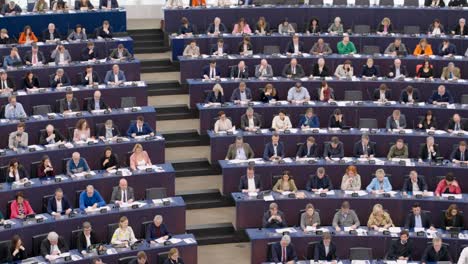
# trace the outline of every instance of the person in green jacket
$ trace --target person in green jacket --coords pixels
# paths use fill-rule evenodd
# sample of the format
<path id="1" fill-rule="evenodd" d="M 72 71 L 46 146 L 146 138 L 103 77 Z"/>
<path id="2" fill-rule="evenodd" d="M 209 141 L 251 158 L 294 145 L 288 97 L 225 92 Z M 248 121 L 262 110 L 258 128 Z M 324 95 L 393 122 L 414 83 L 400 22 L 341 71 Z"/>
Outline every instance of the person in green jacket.
<path id="1" fill-rule="evenodd" d="M 342 41 L 337 44 L 338 53 L 341 54 L 353 54 L 357 53 L 357 51 L 354 44 L 349 40 L 349 36 L 344 36 Z"/>

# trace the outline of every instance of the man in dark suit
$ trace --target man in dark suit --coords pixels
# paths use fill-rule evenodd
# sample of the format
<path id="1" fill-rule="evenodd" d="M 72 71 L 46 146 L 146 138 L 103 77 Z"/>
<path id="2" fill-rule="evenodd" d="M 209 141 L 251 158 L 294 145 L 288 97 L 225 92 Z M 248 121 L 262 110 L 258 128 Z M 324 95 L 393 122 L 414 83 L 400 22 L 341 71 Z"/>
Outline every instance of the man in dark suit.
<path id="1" fill-rule="evenodd" d="M 446 245 L 443 245 L 442 240 L 440 237 L 434 237 L 432 240 L 432 245 L 428 245 L 424 252 L 422 256 L 421 262 L 422 264 L 431 263 L 436 263 L 443 262 L 443 261 L 452 263 L 454 261 L 453 260 L 448 249 Z"/>
<path id="2" fill-rule="evenodd" d="M 261 189 L 261 184 L 260 179 L 259 177 L 255 175 L 255 170 L 253 166 L 249 166 L 247 169 L 246 175 L 241 176 L 239 184 L 239 191 L 244 193 L 253 192 L 259 192 Z"/>
<path id="3" fill-rule="evenodd" d="M 10 91 L 11 93 L 11 90 L 16 91 L 16 87 L 15 83 L 12 78 L 9 77 L 6 71 L 2 70 L 0 70 L 0 91 L 8 93 Z"/>
<path id="4" fill-rule="evenodd" d="M 228 32 L 226 27 L 222 22 L 221 24 L 221 20 L 219 17 L 215 17 L 213 23 L 212 23 L 208 26 L 207 33 L 208 34 L 216 35 L 220 34 Z"/>
<path id="5" fill-rule="evenodd" d="M 119 8 L 119 4 L 118 4 L 117 0 L 100 0 L 99 9 L 108 9 Z"/>
<path id="6" fill-rule="evenodd" d="M 405 260 L 407 261 L 412 259 L 412 256 L 413 244 L 412 240 L 409 240 L 409 232 L 406 230 L 402 230 L 400 233 L 400 238 L 396 240 L 392 241 L 389 252 L 387 254 L 387 259 L 390 260 Z"/>
<path id="7" fill-rule="evenodd" d="M 288 78 L 301 78 L 305 76 L 305 74 L 303 68 L 300 64 L 297 63 L 297 59 L 296 58 L 292 58 L 289 64 L 285 65 L 282 72 L 282 76 Z"/>
<path id="8" fill-rule="evenodd" d="M 246 83 L 242 81 L 242 82 L 239 83 L 239 87 L 233 90 L 230 100 L 231 101 L 237 104 L 243 101 L 248 101 L 252 100 L 252 93 L 250 89 L 251 88 L 246 87 Z"/>
<path id="9" fill-rule="evenodd" d="M 50 214 L 54 216 L 67 215 L 69 215 L 72 211 L 72 209 L 68 200 L 64 197 L 63 192 L 61 188 L 57 188 L 55 192 L 55 196 L 50 198 L 48 202 L 47 211 Z"/>
<path id="10" fill-rule="evenodd" d="M 402 65 L 400 59 L 395 59 L 393 64 L 390 66 L 389 71 L 387 75 L 390 78 L 403 78 L 407 76 L 408 76 L 408 70 L 407 72 L 406 66 Z"/>
<path id="11" fill-rule="evenodd" d="M 369 139 L 369 135 L 365 134 L 363 134 L 360 141 L 356 142 L 354 145 L 353 153 L 354 157 L 359 158 L 373 158 L 375 155 L 375 147 L 376 143 L 374 142 L 370 142 Z"/>
<path id="12" fill-rule="evenodd" d="M 419 102 L 420 98 L 419 90 L 411 86 L 407 86 L 404 90 L 402 90 L 400 97 L 400 102 L 405 103 L 412 103 Z"/>
<path id="13" fill-rule="evenodd" d="M 61 67 L 58 69 L 57 69 L 56 73 L 51 75 L 49 81 L 51 87 L 54 88 L 66 86 L 70 86 L 71 84 L 70 78 L 68 76 Z"/>
<path id="14" fill-rule="evenodd" d="M 86 251 L 90 246 L 95 245 L 100 243 L 95 233 L 92 229 L 90 222 L 85 221 L 87 222 L 83 222 L 82 227 L 82 231 L 78 234 L 76 243 L 78 251 L 81 252 Z"/>
<path id="15" fill-rule="evenodd" d="M 270 261 L 277 263 L 288 263 L 286 264 L 295 263 L 298 259 L 295 250 L 292 244 L 291 243 L 291 239 L 289 235 L 284 235 L 281 239 L 281 241 L 274 244 L 273 244 L 271 252 L 272 255 Z"/>
<path id="16" fill-rule="evenodd" d="M 294 54 L 302 54 L 304 51 L 304 43 L 301 41 L 299 41 L 299 37 L 298 35 L 294 35 L 292 38 L 292 40 L 288 43 L 286 48 L 285 53 L 289 55 Z"/>
<path id="17" fill-rule="evenodd" d="M 97 89 L 94 93 L 93 98 L 89 100 L 87 106 L 87 110 L 90 112 L 94 110 L 106 110 L 111 111 L 111 108 L 102 100 L 101 96 L 101 92 L 98 90 Z"/>
<path id="18" fill-rule="evenodd" d="M 216 79 L 220 77 L 221 75 L 221 73 L 219 69 L 216 65 L 216 61 L 215 60 L 211 60 L 209 65 L 204 66 L 202 70 L 202 76 L 203 78 L 208 80 L 211 79 Z"/>
<path id="19" fill-rule="evenodd" d="M 428 188 L 428 187 L 424 177 L 422 175 L 418 175 L 417 171 L 415 170 L 411 170 L 408 177 L 405 179 L 402 191 L 404 195 L 411 194 L 415 191 L 427 192 Z M 416 187 L 417 185 L 418 191 L 413 188 Z"/>
<path id="20" fill-rule="evenodd" d="M 126 80 L 126 79 L 124 71 L 120 70 L 119 66 L 118 64 L 114 64 L 112 67 L 112 70 L 107 71 L 105 76 L 104 83 L 108 85 L 119 85 L 127 81 Z"/>
<path id="21" fill-rule="evenodd" d="M 249 75 L 248 71 L 248 67 L 246 66 L 244 61 L 240 61 L 237 66 L 233 66 L 231 67 L 230 76 L 232 78 L 247 79 Z"/>
<path id="22" fill-rule="evenodd" d="M 227 44 L 225 44 L 223 39 L 218 39 L 217 44 L 216 44 L 211 47 L 211 54 L 217 56 L 221 56 L 225 54 L 229 54 L 229 48 Z"/>
<path id="23" fill-rule="evenodd" d="M 429 228 L 433 230 L 435 230 L 435 229 L 431 222 L 431 216 L 426 212 L 422 211 L 421 207 L 419 203 L 415 203 L 412 207 L 412 212 L 407 215 L 404 228 L 406 229 L 415 228 L 415 227 L 420 228 Z"/>
<path id="24" fill-rule="evenodd" d="M 386 86 L 388 85 L 382 84 L 378 87 L 380 88 L 375 88 L 372 95 L 373 99 L 374 100 L 378 102 L 384 103 L 388 101 L 391 101 L 391 90 Z"/>
<path id="25" fill-rule="evenodd" d="M 31 50 L 26 52 L 25 56 L 23 57 L 25 65 L 34 65 L 45 64 L 48 62 L 47 61 L 44 55 L 39 49 L 36 43 L 32 43 L 31 46 Z"/>
<path id="26" fill-rule="evenodd" d="M 116 49 L 114 49 L 111 53 L 109 57 L 112 59 L 117 60 L 122 60 L 131 59 L 133 56 L 124 46 L 123 44 L 119 44 Z"/>
<path id="27" fill-rule="evenodd" d="M 317 145 L 314 137 L 310 136 L 311 137 L 308 137 L 306 142 L 300 145 L 300 146 L 296 154 L 296 158 L 310 158 L 314 157 L 314 158 L 318 157 L 318 145 Z"/>
<path id="28" fill-rule="evenodd" d="M 61 40 L 62 38 L 62 37 L 55 27 L 55 24 L 51 23 L 48 25 L 48 29 L 45 30 L 42 34 L 42 41 L 47 42 L 54 42 L 57 40 Z"/>
<path id="29" fill-rule="evenodd" d="M 325 144 L 323 157 L 328 160 L 330 160 L 333 158 L 343 158 L 344 156 L 344 148 L 343 144 L 339 139 L 339 138 L 335 136 L 333 137 L 332 137 L 330 142 L 326 143 Z"/>
<path id="30" fill-rule="evenodd" d="M 55 130 L 54 126 L 50 124 L 48 124 L 45 130 L 41 130 L 40 134 L 39 143 L 41 145 L 56 144 L 54 143 L 65 141 L 65 137 L 57 130 Z"/>
<path id="31" fill-rule="evenodd" d="M 94 43 L 91 41 L 90 40 L 87 44 L 87 46 L 81 50 L 81 61 L 91 61 L 89 60 L 95 61 L 99 56 L 98 52 L 96 51 Z"/>
<path id="32" fill-rule="evenodd" d="M 41 255 L 46 259 L 50 261 L 53 260 L 57 259 L 60 254 L 63 253 L 67 253 L 69 250 L 69 248 L 65 241 L 63 237 L 61 237 L 55 232 L 49 232 L 46 238 L 41 242 L 40 251 Z"/>
<path id="33" fill-rule="evenodd" d="M 131 203 L 135 200 L 133 188 L 128 186 L 128 184 L 127 180 L 122 178 L 119 182 L 119 185 L 114 187 L 112 193 L 110 203 L 119 205 L 127 203 Z"/>
<path id="34" fill-rule="evenodd" d="M 459 164 L 462 163 L 467 164 L 468 162 L 468 152 L 467 145 L 466 141 L 461 141 L 456 149 L 455 148 L 451 154 L 450 159 L 453 163 Z"/>
<path id="35" fill-rule="evenodd" d="M 98 85 L 101 81 L 99 76 L 97 72 L 93 70 L 93 69 L 92 65 L 87 65 L 86 68 L 85 72 L 81 74 L 81 77 L 80 84 L 85 86 L 90 85 L 90 86 L 94 85 Z"/>
<path id="36" fill-rule="evenodd" d="M 262 119 L 260 115 L 256 113 L 254 113 L 254 109 L 252 107 L 248 107 L 246 111 L 246 113 L 241 116 L 241 129 L 245 131 L 256 131 L 256 130 L 261 128 L 262 126 Z"/>
<path id="37" fill-rule="evenodd" d="M 265 146 L 263 154 L 263 158 L 265 161 L 269 161 L 280 160 L 284 158 L 285 154 L 284 146 L 283 142 L 279 142 L 279 134 L 275 133 L 274 133 L 271 138 L 271 142 L 267 143 Z"/>
<path id="38" fill-rule="evenodd" d="M 163 217 L 160 215 L 156 215 L 153 220 L 153 223 L 148 226 L 146 230 L 145 238 L 148 242 L 155 243 L 155 241 L 154 240 L 162 238 L 165 240 L 169 239 L 171 235 L 168 229 L 164 223 L 163 222 Z"/>
<path id="39" fill-rule="evenodd" d="M 72 91 L 68 91 L 66 92 L 66 96 L 65 98 L 60 100 L 59 103 L 59 109 L 60 113 L 81 111 L 80 110 L 80 107 L 77 99 L 73 96 L 73 92 Z"/>
<path id="40" fill-rule="evenodd" d="M 447 131 L 450 133 L 454 132 L 458 132 L 467 130 L 468 127 L 466 123 L 464 122 L 463 121 L 458 113 L 455 113 L 452 118 L 452 119 L 449 120 Z"/>
<path id="41" fill-rule="evenodd" d="M 426 143 L 421 146 L 419 153 L 419 160 L 422 161 L 435 161 L 440 155 L 439 150 L 438 152 L 438 147 L 434 142 L 434 137 L 430 136 L 426 138 Z"/>
<path id="42" fill-rule="evenodd" d="M 129 137 L 133 137 L 133 138 L 137 136 L 146 135 L 154 136 L 154 130 L 144 121 L 144 117 L 142 116 L 138 116 L 136 122 L 131 123 L 130 127 L 127 131 L 127 136 Z"/>
<path id="43" fill-rule="evenodd" d="M 331 237 L 330 233 L 326 232 L 325 232 L 321 241 L 317 244 L 316 245 L 314 251 L 314 261 L 316 262 L 320 260 L 321 261 L 325 260 L 328 261 L 333 261 L 337 259 L 336 252 L 336 245 L 331 241 Z"/>
<path id="44" fill-rule="evenodd" d="M 322 188 L 322 192 L 328 192 L 329 190 L 333 190 L 333 186 L 332 182 L 330 178 L 325 172 L 325 168 L 324 167 L 320 167 L 316 169 L 316 174 L 311 176 L 307 182 L 306 185 L 306 190 L 309 191 L 316 192 Z"/>
<path id="45" fill-rule="evenodd" d="M 225 159 L 228 160 L 236 159 L 239 160 L 245 160 L 254 158 L 254 153 L 249 144 L 248 143 L 244 143 L 243 140 L 242 136 L 237 136 L 239 137 L 236 137 L 235 143 L 231 144 L 228 149 Z"/>
<path id="46" fill-rule="evenodd" d="M 275 203 L 271 203 L 269 206 L 269 210 L 264 213 L 263 220 L 263 225 L 261 225 L 265 228 L 283 228 L 288 226 L 283 212 L 278 209 L 278 205 Z"/>
<path id="47" fill-rule="evenodd" d="M 101 139 L 107 139 L 116 137 L 120 137 L 120 132 L 119 128 L 115 125 L 114 125 L 112 120 L 108 119 L 110 120 L 106 120 L 105 124 L 98 129 L 96 136 Z"/>
<path id="48" fill-rule="evenodd" d="M 400 110 L 396 109 L 394 109 L 392 115 L 387 118 L 386 125 L 386 129 L 390 130 L 391 129 L 405 129 L 407 125 L 406 123 L 406 119 L 404 114 L 401 114 Z"/>

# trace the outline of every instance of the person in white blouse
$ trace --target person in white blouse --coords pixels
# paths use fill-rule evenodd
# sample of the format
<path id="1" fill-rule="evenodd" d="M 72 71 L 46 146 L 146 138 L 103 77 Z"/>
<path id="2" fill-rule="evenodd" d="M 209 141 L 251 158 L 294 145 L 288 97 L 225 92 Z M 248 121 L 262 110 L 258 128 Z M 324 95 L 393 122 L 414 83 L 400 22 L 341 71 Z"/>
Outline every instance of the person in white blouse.
<path id="1" fill-rule="evenodd" d="M 346 60 L 343 64 L 338 65 L 335 71 L 335 73 L 334 75 L 338 78 L 350 78 L 354 75 L 353 72 L 353 68 L 350 60 Z"/>
<path id="2" fill-rule="evenodd" d="M 290 119 L 286 114 L 285 110 L 281 109 L 279 112 L 279 114 L 273 118 L 272 123 L 272 128 L 276 130 L 276 131 L 280 130 L 284 130 L 292 128 L 292 125 Z"/>
<path id="3" fill-rule="evenodd" d="M 462 251 L 459 257 L 457 264 L 467 264 L 468 262 L 468 247 L 465 247 Z"/>
<path id="4" fill-rule="evenodd" d="M 197 45 L 196 41 L 193 39 L 192 39 L 189 44 L 190 45 L 187 45 L 183 52 L 183 56 L 188 56 L 195 57 L 200 56 L 200 49 Z"/>
<path id="5" fill-rule="evenodd" d="M 137 241 L 132 228 L 129 225 L 128 219 L 126 216 L 122 216 L 119 221 L 119 226 L 114 232 L 111 240 L 111 244 L 116 245 L 120 245 L 126 247 L 130 246 L 131 245 Z"/>
<path id="6" fill-rule="evenodd" d="M 218 114 L 218 119 L 215 123 L 214 128 L 214 132 L 217 133 L 225 131 L 231 130 L 233 127 L 232 123 L 230 119 L 226 117 L 226 115 L 224 111 L 219 111 Z"/>

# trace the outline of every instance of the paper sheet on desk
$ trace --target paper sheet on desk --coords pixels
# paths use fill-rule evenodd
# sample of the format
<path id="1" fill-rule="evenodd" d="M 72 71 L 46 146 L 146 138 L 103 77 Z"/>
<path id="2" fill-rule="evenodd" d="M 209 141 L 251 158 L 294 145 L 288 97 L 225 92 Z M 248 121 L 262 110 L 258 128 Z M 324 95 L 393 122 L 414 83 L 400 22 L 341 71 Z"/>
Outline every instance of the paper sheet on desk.
<path id="1" fill-rule="evenodd" d="M 176 244 L 181 242 L 182 240 L 183 239 L 176 238 L 172 238 L 168 240 L 173 244 Z"/>
<path id="2" fill-rule="evenodd" d="M 147 203 L 143 202 L 136 201 L 131 203 L 126 203 L 120 204 L 121 209 L 122 208 L 126 208 L 131 207 L 134 205 L 138 205 L 139 208 L 146 205 L 146 204 Z"/>
<path id="3" fill-rule="evenodd" d="M 83 177 L 87 174 L 89 173 L 87 172 L 81 172 L 79 173 L 72 174 L 76 177 Z M 95 175 L 97 174 L 93 171 L 90 171 L 89 174 L 94 176 Z"/>
<path id="4" fill-rule="evenodd" d="M 162 244 L 167 240 L 162 237 L 161 237 L 155 240 L 154 241 L 159 244 Z"/>
<path id="5" fill-rule="evenodd" d="M 197 242 L 193 239 L 191 238 L 190 238 L 186 238 L 182 240 L 187 244 L 193 244 Z"/>
<path id="6" fill-rule="evenodd" d="M 399 192 L 394 191 L 390 191 L 385 193 L 389 194 L 391 197 L 393 197 Z"/>
<path id="7" fill-rule="evenodd" d="M 452 196 L 456 199 L 462 199 L 462 194 L 448 194 L 445 193 L 441 194 L 442 197 L 447 198 L 451 196 Z"/>
<path id="8" fill-rule="evenodd" d="M 276 229 L 275 232 L 281 234 L 286 232 L 293 233 L 298 232 L 293 228 L 283 228 L 279 229 Z"/>
<path id="9" fill-rule="evenodd" d="M 345 106 L 351 102 L 348 101 L 335 101 L 338 106 Z"/>
<path id="10" fill-rule="evenodd" d="M 354 193 L 357 193 L 359 197 L 360 196 L 364 196 L 368 194 L 366 191 L 360 190 L 356 192 L 354 191 L 347 191 L 349 190 L 345 191 L 345 194 L 350 195 Z"/>
<path id="11" fill-rule="evenodd" d="M 305 232 L 306 230 L 306 232 L 319 231 L 326 232 L 330 232 L 329 229 L 325 228 L 321 227 L 323 228 L 318 228 L 311 226 L 306 226 Z"/>
<path id="12" fill-rule="evenodd" d="M 247 196 L 248 195 L 250 197 L 255 197 L 259 194 L 256 192 L 248 192 Z"/>
<path id="13" fill-rule="evenodd" d="M 264 201 L 274 201 L 274 197 L 271 195 L 268 195 L 264 196 Z"/>
<path id="14" fill-rule="evenodd" d="M 433 134 L 440 135 L 447 134 L 447 132 L 443 130 L 434 130 L 426 129 L 426 133 L 428 133 L 432 131 L 435 133 Z"/>
<path id="15" fill-rule="evenodd" d="M 432 197 L 434 196 L 434 192 L 428 192 L 430 191 L 425 192 L 421 191 L 415 191 L 414 190 L 413 195 L 423 195 L 427 197 Z"/>
<path id="16" fill-rule="evenodd" d="M 162 206 L 164 201 L 168 201 L 172 203 L 172 201 L 173 203 L 172 198 L 165 198 L 161 199 L 154 199 L 152 200 L 153 204 L 161 206 L 161 204 Z"/>
<path id="17" fill-rule="evenodd" d="M 104 206 L 102 207 L 94 208 L 90 207 L 86 208 L 86 211 L 89 212 L 98 212 L 102 209 L 107 209 L 105 210 L 109 211 L 112 209 L 108 206 Z"/>

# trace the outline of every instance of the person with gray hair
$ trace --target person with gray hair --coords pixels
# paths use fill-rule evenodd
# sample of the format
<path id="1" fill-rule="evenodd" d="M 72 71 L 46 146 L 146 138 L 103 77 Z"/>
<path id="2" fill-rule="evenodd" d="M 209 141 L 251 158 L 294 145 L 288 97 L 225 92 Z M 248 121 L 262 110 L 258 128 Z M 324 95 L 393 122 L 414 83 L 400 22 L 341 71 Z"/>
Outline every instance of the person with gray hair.
<path id="1" fill-rule="evenodd" d="M 465 18 L 461 18 L 460 17 L 459 22 L 452 31 L 451 33 L 454 35 L 459 35 L 461 36 L 468 35 L 468 25 L 467 27 Z M 466 0 L 465 2 L 465 7 L 466 5 Z"/>
<path id="2" fill-rule="evenodd" d="M 260 78 L 269 78 L 274 76 L 272 67 L 268 62 L 266 59 L 262 59 L 260 63 L 260 64 L 255 66 L 255 77 Z"/>
<path id="3" fill-rule="evenodd" d="M 82 231 L 78 234 L 76 242 L 77 247 L 78 251 L 83 253 L 82 251 L 86 252 L 87 249 L 91 246 L 99 243 L 99 241 L 95 233 L 92 229 L 92 225 L 88 221 L 84 221 L 82 225 Z"/>
<path id="4" fill-rule="evenodd" d="M 435 144 L 434 137 L 430 136 L 426 138 L 426 143 L 421 146 L 419 153 L 419 160 L 420 162 L 425 161 L 435 161 L 437 157 L 441 156 L 440 155 L 438 150 L 438 146 Z"/>
<path id="5" fill-rule="evenodd" d="M 443 68 L 443 70 L 440 78 L 443 80 L 456 80 L 460 78 L 461 76 L 459 67 L 455 67 L 455 65 L 453 62 L 449 62 L 447 66 Z"/>
<path id="6" fill-rule="evenodd" d="M 72 60 L 71 56 L 69 52 L 65 47 L 63 44 L 58 44 L 56 48 L 52 52 L 51 57 L 54 61 L 56 65 L 65 65 L 69 64 Z"/>
<path id="7" fill-rule="evenodd" d="M 249 144 L 244 142 L 242 137 L 241 136 L 237 136 L 235 142 L 229 146 L 225 159 L 228 160 L 236 159 L 237 160 L 245 160 L 254 158 L 254 153 L 252 149 Z"/>
<path id="8" fill-rule="evenodd" d="M 360 141 L 356 142 L 354 146 L 353 153 L 356 158 L 372 158 L 374 157 L 376 152 L 375 148 L 376 144 L 375 142 L 371 142 L 368 134 L 363 134 Z"/>
<path id="9" fill-rule="evenodd" d="M 277 263 L 282 263 L 291 264 L 298 260 L 294 247 L 291 242 L 291 238 L 289 235 L 285 234 L 286 235 L 283 235 L 280 241 L 272 245 L 271 255 L 270 258 L 271 261 Z"/>
<path id="10" fill-rule="evenodd" d="M 69 251 L 69 248 L 64 239 L 55 232 L 49 232 L 46 238 L 41 242 L 40 251 L 41 255 L 46 259 L 50 261 L 54 260 L 58 258 L 60 254 L 65 253 Z"/>
<path id="11" fill-rule="evenodd" d="M 70 86 L 71 85 L 71 81 L 67 74 L 66 74 L 62 68 L 58 68 L 60 69 L 57 69 L 55 74 L 51 75 L 49 81 L 51 87 L 54 88 L 66 86 Z"/>
<path id="12" fill-rule="evenodd" d="M 262 126 L 262 119 L 260 115 L 256 113 L 254 113 L 254 109 L 252 107 L 248 107 L 246 110 L 245 114 L 241 116 L 241 129 L 243 130 L 252 132 L 257 130 L 261 128 Z"/>
<path id="13" fill-rule="evenodd" d="M 166 226 L 163 222 L 163 217 L 160 215 L 155 215 L 154 220 L 153 218 L 153 223 L 148 224 L 145 229 L 146 229 L 146 234 L 145 238 L 148 242 L 155 243 L 156 243 L 155 240 L 160 239 L 166 240 L 171 238 L 171 234 Z"/>
<path id="14" fill-rule="evenodd" d="M 443 245 L 442 240 L 441 238 L 436 236 L 432 240 L 432 244 L 427 246 L 422 256 L 421 263 L 425 264 L 429 262 L 433 263 L 440 262 L 444 261 L 453 262 L 453 260 L 448 249 L 446 245 Z"/>
<path id="15" fill-rule="evenodd" d="M 278 209 L 278 205 L 275 203 L 271 203 L 269 206 L 269 210 L 264 213 L 263 220 L 263 227 L 266 228 L 283 228 L 288 226 L 283 212 Z"/>
<path id="16" fill-rule="evenodd" d="M 21 13 L 22 11 L 21 7 L 14 2 L 16 1 L 9 1 L 9 2 L 4 4 L 2 10 L 1 9 L 1 14 L 5 16 L 6 15 L 14 15 L 18 13 Z"/>

